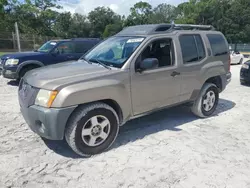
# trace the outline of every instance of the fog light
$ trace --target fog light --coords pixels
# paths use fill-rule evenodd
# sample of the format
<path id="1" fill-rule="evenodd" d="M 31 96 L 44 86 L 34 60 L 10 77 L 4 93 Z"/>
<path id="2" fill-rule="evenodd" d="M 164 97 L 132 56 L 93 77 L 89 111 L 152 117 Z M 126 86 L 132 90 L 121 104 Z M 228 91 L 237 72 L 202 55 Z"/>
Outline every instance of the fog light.
<path id="1" fill-rule="evenodd" d="M 45 128 L 44 124 L 41 124 L 40 129 L 39 127 L 39 131 L 42 133 L 45 133 Z"/>
<path id="2" fill-rule="evenodd" d="M 249 69 L 249 65 L 245 64 L 244 65 L 243 63 L 242 68 L 247 69 Z"/>
<path id="3" fill-rule="evenodd" d="M 9 70 L 6 70 L 5 74 L 11 74 L 13 73 Z"/>
<path id="4" fill-rule="evenodd" d="M 38 120 L 35 122 L 39 132 L 41 133 L 45 133 L 45 127 L 43 123 L 40 121 Z"/>

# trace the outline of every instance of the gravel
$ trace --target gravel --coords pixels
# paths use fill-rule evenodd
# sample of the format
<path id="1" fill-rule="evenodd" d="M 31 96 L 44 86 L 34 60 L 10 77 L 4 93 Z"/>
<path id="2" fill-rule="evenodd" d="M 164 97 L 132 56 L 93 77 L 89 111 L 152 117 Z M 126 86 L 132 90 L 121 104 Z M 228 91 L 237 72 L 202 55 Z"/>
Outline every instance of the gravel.
<path id="1" fill-rule="evenodd" d="M 17 87 L 14 83 L 0 77 L 0 187 L 12 188 L 16 187 L 29 188 L 108 188 L 165 188 L 169 187 L 174 188 L 219 188 L 241 188 L 250 187 L 250 109 L 249 97 L 250 87 L 240 85 L 239 80 L 240 65 L 231 67 L 233 75 L 232 81 L 221 95 L 218 108 L 214 116 L 206 119 L 198 119 L 191 113 L 189 108 L 182 106 L 166 110 L 128 122 L 120 131 L 118 138 L 110 150 L 99 155 L 89 158 L 82 158 L 73 153 L 68 147 L 64 141 L 44 141 L 30 130 L 20 114 L 17 96 Z"/>

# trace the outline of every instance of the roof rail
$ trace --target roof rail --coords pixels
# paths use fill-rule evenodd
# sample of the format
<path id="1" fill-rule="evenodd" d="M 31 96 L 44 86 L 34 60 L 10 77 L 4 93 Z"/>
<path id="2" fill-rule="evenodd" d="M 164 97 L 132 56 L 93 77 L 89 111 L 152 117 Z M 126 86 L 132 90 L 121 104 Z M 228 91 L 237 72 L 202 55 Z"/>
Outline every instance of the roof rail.
<path id="1" fill-rule="evenodd" d="M 172 27 L 173 25 L 173 29 L 178 30 L 178 29 L 181 30 L 215 30 L 215 28 L 213 26 L 209 25 L 201 25 L 185 24 L 173 24 Z"/>
<path id="2" fill-rule="evenodd" d="M 69 40 L 101 40 L 98 38 L 72 38 Z"/>
<path id="3" fill-rule="evenodd" d="M 212 26 L 210 25 L 202 25 L 184 24 L 177 24 L 171 23 L 173 24 L 157 24 L 141 25 L 131 26 L 124 29 L 116 35 L 147 35 L 163 33 L 167 32 L 171 32 L 175 30 L 214 30 L 216 29 Z"/>

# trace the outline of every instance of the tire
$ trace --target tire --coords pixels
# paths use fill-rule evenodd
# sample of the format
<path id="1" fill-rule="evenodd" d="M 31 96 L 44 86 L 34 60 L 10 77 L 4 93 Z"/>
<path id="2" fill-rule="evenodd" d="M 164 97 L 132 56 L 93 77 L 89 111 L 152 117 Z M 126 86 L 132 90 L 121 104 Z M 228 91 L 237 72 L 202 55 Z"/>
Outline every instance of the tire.
<path id="1" fill-rule="evenodd" d="M 27 72 L 36 68 L 39 68 L 35 66 L 30 66 L 32 65 L 25 67 L 20 70 L 18 80 L 19 80 L 24 77 Z"/>
<path id="2" fill-rule="evenodd" d="M 97 102 L 77 108 L 70 117 L 65 131 L 65 138 L 68 144 L 72 149 L 75 152 L 81 156 L 86 157 L 90 157 L 91 155 L 95 155 L 100 153 L 108 149 L 112 145 L 116 138 L 118 134 L 119 128 L 119 119 L 117 114 L 113 108 L 106 104 Z M 84 134 L 84 136 L 81 135 Z"/>
<path id="3" fill-rule="evenodd" d="M 241 65 L 243 63 L 243 59 L 241 58 L 238 64 Z"/>
<path id="4" fill-rule="evenodd" d="M 193 105 L 191 109 L 194 114 L 199 117 L 203 118 L 211 116 L 213 114 L 217 107 L 219 99 L 219 91 L 218 87 L 214 84 L 210 83 L 205 83 L 201 90 L 200 94 L 199 95 Z M 209 96 L 211 97 L 208 97 Z"/>

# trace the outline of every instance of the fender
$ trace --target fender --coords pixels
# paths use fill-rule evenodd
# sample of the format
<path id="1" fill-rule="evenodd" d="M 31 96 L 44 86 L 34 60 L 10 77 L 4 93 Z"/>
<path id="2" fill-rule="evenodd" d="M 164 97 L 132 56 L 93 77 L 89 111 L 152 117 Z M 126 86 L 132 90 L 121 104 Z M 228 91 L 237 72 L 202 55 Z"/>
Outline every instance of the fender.
<path id="1" fill-rule="evenodd" d="M 18 74 L 22 68 L 27 65 L 37 65 L 41 67 L 45 66 L 42 62 L 35 60 L 29 60 L 25 61 L 19 64 L 21 65 L 18 65 L 17 72 Z"/>
<path id="2" fill-rule="evenodd" d="M 202 85 L 206 82 L 209 78 L 217 76 L 226 75 L 227 71 L 225 70 L 224 63 L 221 61 L 214 61 L 216 62 L 208 63 L 204 66 L 203 66 L 201 70 L 201 73 L 202 77 L 201 75 L 202 80 L 200 80 Z"/>
<path id="3" fill-rule="evenodd" d="M 61 90 L 53 103 L 52 107 L 57 108 L 68 107 L 68 106 L 84 104 L 98 101 L 111 99 L 117 103 L 121 109 L 124 119 L 128 118 L 131 114 L 131 110 L 130 87 L 128 83 L 129 79 L 125 81 L 121 81 L 113 79 L 107 78 L 109 79 L 94 80 L 82 83 L 83 82 L 70 85 L 66 87 Z"/>

